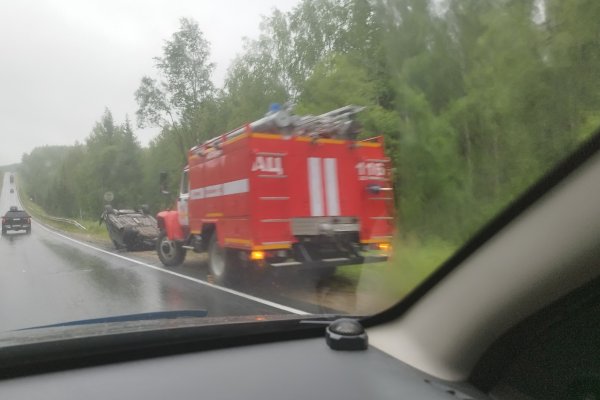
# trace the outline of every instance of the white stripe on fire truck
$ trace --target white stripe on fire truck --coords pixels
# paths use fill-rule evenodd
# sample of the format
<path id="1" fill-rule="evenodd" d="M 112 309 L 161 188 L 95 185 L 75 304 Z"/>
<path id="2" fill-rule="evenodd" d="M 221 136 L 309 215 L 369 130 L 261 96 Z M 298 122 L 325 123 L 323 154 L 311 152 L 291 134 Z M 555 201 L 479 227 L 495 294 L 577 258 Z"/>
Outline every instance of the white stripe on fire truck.
<path id="1" fill-rule="evenodd" d="M 321 159 L 317 157 L 309 157 L 307 161 L 308 165 L 308 177 L 310 204 L 311 216 L 324 216 L 323 192 L 321 166 Z"/>
<path id="2" fill-rule="evenodd" d="M 325 186 L 326 195 L 327 215 L 330 216 L 340 216 L 340 207 L 338 183 L 337 164 L 337 160 L 334 158 L 324 158 Z"/>
<path id="3" fill-rule="evenodd" d="M 245 193 L 249 192 L 249 183 L 248 179 L 239 179 L 241 180 L 232 181 L 221 184 L 211 185 L 206 187 L 198 188 L 191 190 L 190 194 L 190 198 L 194 200 L 200 199 L 217 197 L 235 194 Z"/>
<path id="4" fill-rule="evenodd" d="M 223 184 L 223 195 L 227 195 L 245 193 L 249 192 L 249 183 L 248 179 L 241 179 L 234 181 L 228 182 Z"/>

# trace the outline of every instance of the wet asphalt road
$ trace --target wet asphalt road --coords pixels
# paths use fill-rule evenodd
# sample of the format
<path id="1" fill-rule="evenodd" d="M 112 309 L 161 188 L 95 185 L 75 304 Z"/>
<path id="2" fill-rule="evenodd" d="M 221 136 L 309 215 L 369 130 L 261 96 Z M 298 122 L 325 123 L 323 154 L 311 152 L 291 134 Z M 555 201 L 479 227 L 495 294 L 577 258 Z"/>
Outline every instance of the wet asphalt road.
<path id="1" fill-rule="evenodd" d="M 24 232 L 10 232 L 0 239 L 0 331 L 4 331 L 59 322 L 145 312 L 190 309 L 205 309 L 210 316 L 285 314 L 295 311 L 271 305 L 266 301 L 255 300 L 235 291 L 227 292 L 195 280 L 203 280 L 202 272 L 196 277 L 186 278 L 197 271 L 185 265 L 173 274 L 160 270 L 161 266 L 134 255 L 122 254 L 115 255 L 112 251 L 101 251 L 68 239 L 33 220 L 31 235 Z M 11 205 L 21 207 L 14 184 L 10 184 L 8 172 L 3 178 L 2 191 L 0 195 L 0 212 L 3 216 Z M 290 307 L 300 306 L 310 313 L 327 311 L 313 305 L 291 301 Z M 255 291 L 254 296 L 262 294 L 260 290 Z M 286 300 L 276 296 L 275 300 Z"/>

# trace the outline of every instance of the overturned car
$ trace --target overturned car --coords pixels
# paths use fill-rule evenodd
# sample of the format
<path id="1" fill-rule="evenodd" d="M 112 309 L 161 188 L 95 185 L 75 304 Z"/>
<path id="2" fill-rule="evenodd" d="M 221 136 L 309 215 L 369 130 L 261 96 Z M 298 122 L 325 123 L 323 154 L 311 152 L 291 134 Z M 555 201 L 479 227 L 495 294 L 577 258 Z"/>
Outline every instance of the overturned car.
<path id="1" fill-rule="evenodd" d="M 144 206 L 139 210 L 124 209 L 120 210 L 114 209 L 107 204 L 101 216 L 100 223 L 104 222 L 107 228 L 110 237 L 114 245 L 118 249 L 127 249 L 128 251 L 141 250 L 149 250 L 154 248 L 159 232 L 156 220 L 148 211 L 147 207 Z"/>

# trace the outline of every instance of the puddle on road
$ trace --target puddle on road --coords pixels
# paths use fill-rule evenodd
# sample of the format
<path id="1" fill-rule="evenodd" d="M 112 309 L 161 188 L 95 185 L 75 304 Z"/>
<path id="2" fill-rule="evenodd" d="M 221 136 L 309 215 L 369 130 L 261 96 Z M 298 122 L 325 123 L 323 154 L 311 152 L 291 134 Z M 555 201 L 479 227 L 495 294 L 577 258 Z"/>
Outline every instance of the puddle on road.
<path id="1" fill-rule="evenodd" d="M 368 315 L 379 312 L 398 302 L 398 298 L 393 296 L 383 296 L 386 292 L 385 283 L 386 275 L 384 266 L 367 265 L 363 266 L 360 276 L 356 281 L 339 275 L 319 280 L 310 278 L 298 272 L 286 271 L 278 276 L 273 274 L 262 274 L 258 271 L 252 271 L 246 280 L 227 285 L 228 288 L 280 303 L 292 307 L 303 309 L 302 306 L 308 304 L 314 313 L 325 313 L 338 312 L 350 314 Z M 207 254 L 188 252 L 183 266 L 170 268 L 163 267 L 154 251 L 143 251 L 129 254 L 140 260 L 166 269 L 212 283 L 211 277 L 208 273 Z M 170 292 L 169 297 L 176 301 L 177 297 Z"/>
<path id="2" fill-rule="evenodd" d="M 91 303 L 98 302 L 100 309 L 110 309 L 113 314 L 134 313 L 147 311 L 193 309 L 209 309 L 211 314 L 217 315 L 221 312 L 224 316 L 232 311 L 221 311 L 219 297 L 211 298 L 209 294 L 202 292 L 196 283 L 169 276 L 128 261 L 114 258 L 112 263 L 109 255 L 98 256 L 82 251 L 75 247 L 53 243 L 46 240 L 45 245 L 65 262 L 60 271 L 54 275 L 59 279 L 71 278 L 76 279 L 78 290 L 72 295 L 81 299 L 81 303 L 86 302 L 96 313 L 96 307 Z M 228 305 L 223 305 L 226 310 Z"/>
<path id="3" fill-rule="evenodd" d="M 58 277 L 62 275 L 76 276 L 88 286 L 92 287 L 98 291 L 104 296 L 109 295 L 117 296 L 122 299 L 134 300 L 142 295 L 143 289 L 143 281 L 138 275 L 122 267 L 116 267 L 99 257 L 85 253 L 75 247 L 54 243 L 48 240 L 41 239 L 45 246 L 64 261 L 52 274 Z"/>
<path id="4" fill-rule="evenodd" d="M 281 288 L 287 291 L 287 296 L 296 300 L 316 305 L 322 308 L 322 312 L 326 313 L 335 310 L 348 314 L 363 315 L 369 315 L 382 311 L 395 303 L 397 299 L 383 297 L 384 279 L 382 272 L 364 265 L 360 277 L 356 280 L 337 275 L 317 281 L 301 277 L 296 281 Z"/>
<path id="5" fill-rule="evenodd" d="M 24 232 L 7 232 L 6 234 L 2 234 L 1 238 L 3 242 L 7 243 L 11 246 L 15 246 L 17 242 L 28 240 L 31 236 L 28 234 Z"/>
<path id="6" fill-rule="evenodd" d="M 367 315 L 379 312 L 389 307 L 397 302 L 397 297 L 384 295 L 387 291 L 385 287 L 386 272 L 383 266 L 363 265 L 362 271 L 358 279 L 354 280 L 341 275 L 337 275 L 319 280 L 310 277 L 300 271 L 282 271 L 278 274 L 260 273 L 260 271 L 251 271 L 246 280 L 226 286 L 233 289 L 293 307 L 316 313 L 328 313 L 337 312 L 351 314 Z M 192 254 L 186 261 L 184 271 L 176 271 L 188 274 L 190 270 L 198 271 L 195 277 L 206 280 L 210 278 L 206 273 L 208 269 L 206 254 Z M 146 254 L 147 259 L 157 263 L 158 259 L 154 253 Z M 303 307 L 309 304 L 309 308 Z"/>
<path id="7" fill-rule="evenodd" d="M 320 280 L 315 280 L 291 271 L 281 276 L 266 274 L 251 276 L 249 280 L 226 286 L 232 289 L 293 307 L 302 309 L 302 305 L 310 305 L 310 311 L 317 313 L 325 313 L 338 312 L 352 314 L 368 315 L 382 311 L 395 303 L 397 298 L 382 297 L 385 275 L 382 268 L 365 265 L 357 281 L 338 275 Z M 137 273 L 128 273 L 127 268 L 121 268 L 115 273 L 116 268 L 100 258 L 83 253 L 77 249 L 46 242 L 47 246 L 73 266 L 73 272 L 86 270 L 89 275 L 88 279 L 99 289 L 127 297 L 133 300 L 143 292 L 139 286 L 144 284 Z M 207 263 L 207 254 L 189 252 L 183 265 L 179 267 L 167 268 L 162 265 L 154 251 L 138 251 L 134 252 L 122 252 L 124 256 L 132 258 L 198 279 L 210 282 Z M 158 285 L 158 294 L 170 308 L 183 306 L 186 302 L 181 293 L 168 285 Z"/>

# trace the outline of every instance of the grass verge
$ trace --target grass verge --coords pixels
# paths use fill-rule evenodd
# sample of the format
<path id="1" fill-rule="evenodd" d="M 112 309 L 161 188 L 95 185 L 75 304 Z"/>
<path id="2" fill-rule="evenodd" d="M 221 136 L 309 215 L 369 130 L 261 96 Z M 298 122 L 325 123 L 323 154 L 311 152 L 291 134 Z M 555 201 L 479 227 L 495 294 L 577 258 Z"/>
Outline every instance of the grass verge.
<path id="1" fill-rule="evenodd" d="M 440 240 L 431 239 L 425 240 L 419 240 L 415 238 L 401 238 L 394 242 L 391 256 L 389 261 L 384 263 L 366 264 L 339 268 L 335 275 L 353 281 L 358 281 L 365 272 L 378 274 L 383 282 L 382 289 L 386 291 L 386 295 L 395 297 L 397 299 L 402 298 L 423 281 L 447 259 L 456 250 L 456 246 Z"/>
<path id="2" fill-rule="evenodd" d="M 76 220 L 87 229 L 84 230 L 74 225 L 64 222 L 52 220 L 42 207 L 35 203 L 19 188 L 19 195 L 21 203 L 28 213 L 45 224 L 65 232 L 84 234 L 89 238 L 102 241 L 110 241 L 107 230 L 104 225 L 100 225 L 98 221 L 84 220 Z"/>

